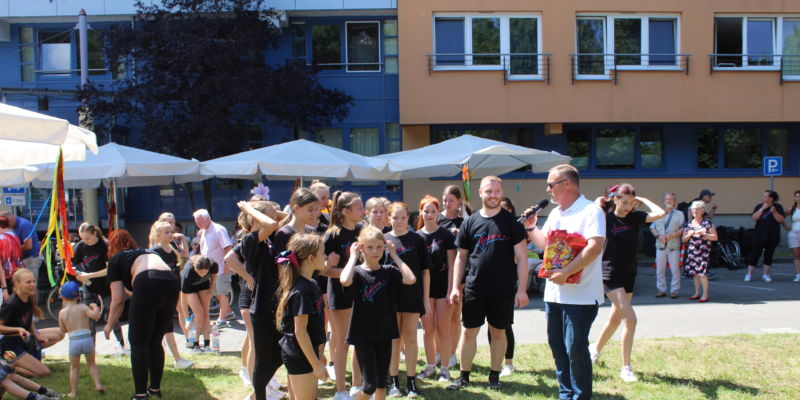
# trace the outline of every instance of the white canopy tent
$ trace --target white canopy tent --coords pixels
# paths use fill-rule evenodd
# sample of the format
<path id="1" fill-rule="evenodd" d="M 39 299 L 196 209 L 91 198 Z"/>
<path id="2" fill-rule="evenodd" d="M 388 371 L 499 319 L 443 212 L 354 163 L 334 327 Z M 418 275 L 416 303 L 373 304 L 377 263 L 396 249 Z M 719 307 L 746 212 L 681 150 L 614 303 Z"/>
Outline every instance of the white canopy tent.
<path id="1" fill-rule="evenodd" d="M 0 149 L 4 150 L 0 161 L 0 168 L 20 168 L 36 164 L 54 162 L 61 146 L 65 161 L 84 160 L 87 148 L 93 152 L 97 152 L 96 136 L 93 132 L 70 124 L 65 120 L 0 103 Z"/>
<path id="2" fill-rule="evenodd" d="M 98 154 L 89 154 L 84 161 L 76 161 L 66 162 L 64 166 L 64 184 L 67 189 L 78 189 L 95 188 L 104 182 L 114 181 L 117 187 L 129 187 L 163 185 L 172 183 L 178 177 L 196 176 L 199 168 L 199 161 L 185 159 L 112 143 L 100 146 Z M 41 187 L 49 187 L 52 183 L 52 179 L 55 163 L 38 166 L 42 172 L 34 182 L 34 186 Z"/>
<path id="3" fill-rule="evenodd" d="M 571 158 L 552 151 L 544 151 L 468 135 L 463 135 L 455 138 L 421 148 L 400 152 L 380 155 L 372 158 L 386 161 L 388 171 L 393 179 L 406 179 L 453 176 L 461 173 L 463 164 L 467 164 L 475 178 L 491 175 L 500 175 L 529 165 L 533 172 L 544 172 L 556 165 L 568 163 Z"/>
<path id="4" fill-rule="evenodd" d="M 333 178 L 348 180 L 381 180 L 386 178 L 385 169 L 386 161 L 371 158 L 303 139 L 274 145 L 202 162 L 200 168 L 200 180 L 212 177 L 250 179 L 263 175 L 270 179 L 287 180 L 308 177 Z M 178 178 L 178 182 L 191 182 L 194 177 Z"/>

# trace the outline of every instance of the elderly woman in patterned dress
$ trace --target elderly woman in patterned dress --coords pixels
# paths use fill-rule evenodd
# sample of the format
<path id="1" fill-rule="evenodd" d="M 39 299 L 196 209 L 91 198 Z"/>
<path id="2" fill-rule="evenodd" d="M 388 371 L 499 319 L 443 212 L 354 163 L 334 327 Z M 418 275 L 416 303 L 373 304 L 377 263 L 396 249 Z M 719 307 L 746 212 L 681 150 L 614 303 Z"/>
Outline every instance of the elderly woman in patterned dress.
<path id="1" fill-rule="evenodd" d="M 718 240 L 717 232 L 710 220 L 704 218 L 704 203 L 701 201 L 694 201 L 690 207 L 690 211 L 692 218 L 687 223 L 682 239 L 687 246 L 687 255 L 685 269 L 689 275 L 693 277 L 695 292 L 689 300 L 699 300 L 699 302 L 706 302 L 709 300 L 708 291 L 708 277 L 707 279 L 709 256 L 711 251 L 712 243 Z"/>

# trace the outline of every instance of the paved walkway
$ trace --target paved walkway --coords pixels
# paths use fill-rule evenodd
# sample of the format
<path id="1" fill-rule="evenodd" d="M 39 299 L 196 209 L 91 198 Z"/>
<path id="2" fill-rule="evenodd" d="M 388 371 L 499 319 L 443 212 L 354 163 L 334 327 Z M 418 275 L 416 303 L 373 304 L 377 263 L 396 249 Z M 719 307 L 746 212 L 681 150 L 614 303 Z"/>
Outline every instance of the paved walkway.
<path id="1" fill-rule="evenodd" d="M 752 334 L 775 333 L 800 333 L 800 283 L 791 282 L 794 276 L 794 267 L 790 264 L 776 264 L 772 275 L 775 282 L 767 283 L 760 280 L 760 275 L 751 283 L 742 282 L 744 271 L 716 270 L 717 277 L 710 282 L 710 303 L 696 303 L 686 299 L 693 294 L 692 280 L 683 279 L 679 299 L 655 298 L 655 268 L 640 267 L 636 291 L 633 300 L 638 319 L 636 338 L 689 337 L 727 335 L 741 333 Z M 516 312 L 514 330 L 517 343 L 546 343 L 546 328 L 541 295 L 537 295 L 527 308 Z M 243 322 L 240 318 L 221 331 L 221 348 L 223 352 L 238 352 L 245 337 Z M 597 338 L 610 309 L 608 301 L 600 310 L 591 332 L 592 339 Z M 101 354 L 113 354 L 113 345 L 99 333 L 97 351 Z M 65 340 L 45 350 L 48 355 L 66 355 L 68 342 Z M 175 334 L 182 353 L 184 340 L 183 335 Z M 486 344 L 486 333 L 479 334 L 479 344 Z M 53 321 L 42 321 L 39 327 L 53 326 Z"/>

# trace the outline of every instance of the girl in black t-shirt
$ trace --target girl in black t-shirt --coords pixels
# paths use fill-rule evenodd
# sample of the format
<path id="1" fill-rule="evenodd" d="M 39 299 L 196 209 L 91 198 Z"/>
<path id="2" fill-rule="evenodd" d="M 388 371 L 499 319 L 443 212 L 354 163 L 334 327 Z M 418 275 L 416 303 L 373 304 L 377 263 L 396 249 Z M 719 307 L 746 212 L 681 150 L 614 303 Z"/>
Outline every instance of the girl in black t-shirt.
<path id="1" fill-rule="evenodd" d="M 166 265 L 167 264 L 176 276 L 180 278 L 181 262 L 181 258 L 177 249 L 173 246 L 172 242 L 174 238 L 174 225 L 167 221 L 157 221 L 151 227 L 149 239 L 150 250 L 159 255 Z M 192 362 L 181 357 L 175 338 L 174 334 L 171 330 L 165 334 L 166 342 L 174 359 L 174 367 L 181 369 L 192 367 Z M 179 299 L 176 309 L 179 318 L 178 321 L 183 321 L 185 317 L 182 313 L 182 308 Z M 188 338 L 188 332 L 181 323 L 184 332 L 184 336 Z"/>
<path id="2" fill-rule="evenodd" d="M 622 369 L 619 376 L 626 382 L 633 382 L 638 379 L 632 369 L 630 360 L 636 323 L 636 316 L 631 303 L 636 273 L 636 256 L 639 231 L 644 224 L 653 222 L 664 217 L 665 213 L 663 209 L 653 202 L 643 197 L 637 197 L 634 187 L 624 183 L 608 189 L 606 196 L 598 198 L 596 202 L 606 212 L 606 236 L 604 253 L 602 257 L 603 277 L 606 295 L 612 303 L 611 312 L 598 340 L 595 344 L 590 345 L 591 360 L 596 361 L 603 348 L 622 322 L 624 324 L 622 334 Z M 640 204 L 646 205 L 651 212 L 634 211 Z"/>
<path id="3" fill-rule="evenodd" d="M 414 273 L 397 254 L 391 241 L 387 240 L 378 228 L 368 226 L 361 230 L 357 242 L 352 243 L 349 249 L 348 261 L 340 276 L 341 284 L 353 293 L 354 301 L 352 317 L 347 338 L 348 343 L 354 345 L 364 383 L 356 398 L 360 400 L 367 400 L 373 393 L 377 399 L 386 398 L 387 375 L 391 357 L 392 340 L 399 337 L 397 318 L 397 292 L 401 285 L 413 285 L 416 281 Z M 397 267 L 379 264 L 387 246 L 390 257 Z M 363 263 L 356 265 L 362 256 Z"/>
<path id="4" fill-rule="evenodd" d="M 450 231 L 455 237 L 464 219 L 470 215 L 472 211 L 468 203 L 463 201 L 461 189 L 455 185 L 449 185 L 444 188 L 442 196 L 442 212 L 437 220 L 440 226 Z M 451 321 L 450 330 L 452 349 L 457 349 L 459 344 L 462 326 L 460 318 L 462 305 L 460 303 L 453 306 L 453 311 Z M 451 368 L 455 366 L 457 362 L 454 350 L 447 365 Z M 464 282 L 462 281 L 461 289 L 463 290 L 463 286 Z"/>
<path id="5" fill-rule="evenodd" d="M 39 377 L 49 375 L 50 371 L 35 355 L 28 352 L 31 347 L 30 341 L 37 341 L 46 346 L 50 340 L 35 328 L 33 319 L 34 315 L 42 319 L 42 313 L 35 301 L 36 291 L 36 282 L 31 271 L 23 268 L 16 271 L 9 281 L 13 280 L 14 286 L 14 293 L 4 301 L 0 310 L 0 332 L 3 336 L 0 340 L 0 352 L 13 351 L 16 355 L 16 359 L 13 364 L 19 371 L 29 375 Z"/>
<path id="6" fill-rule="evenodd" d="M 345 344 L 345 338 L 351 319 L 353 303 L 353 294 L 343 288 L 338 279 L 350 256 L 349 252 L 352 243 L 356 242 L 361 229 L 364 216 L 363 202 L 358 194 L 351 192 L 335 192 L 333 199 L 333 207 L 331 211 L 331 224 L 324 237 L 325 252 L 327 256 L 326 267 L 326 275 L 329 276 L 327 289 L 329 306 L 331 313 L 331 340 L 330 344 L 334 365 L 336 385 L 336 391 L 340 397 L 347 394 L 345 387 L 346 362 L 349 346 Z M 357 357 L 352 357 L 352 387 L 360 387 L 361 377 Z"/>
<path id="7" fill-rule="evenodd" d="M 283 265 L 276 318 L 277 326 L 283 335 L 280 341 L 282 360 L 288 371 L 291 392 L 291 397 L 300 400 L 317 399 L 317 379 L 325 381 L 328 377 L 324 362 L 321 357 L 326 337 L 324 329 L 324 308 L 321 291 L 312 277 L 314 272 L 322 270 L 325 266 L 325 255 L 321 237 L 315 233 L 305 234 L 301 233 L 293 236 L 288 243 L 288 250 L 278 254 L 277 262 Z"/>
<path id="8" fill-rule="evenodd" d="M 395 202 L 390 206 L 389 215 L 393 230 L 386 235 L 386 239 L 392 243 L 398 255 L 413 272 L 417 283 L 399 288 L 397 299 L 397 305 L 400 339 L 393 341 L 392 352 L 392 360 L 390 368 L 391 385 L 389 389 L 389 396 L 394 396 L 400 394 L 399 382 L 400 342 L 404 345 L 407 380 L 407 388 L 409 397 L 416 397 L 419 393 L 416 383 L 416 364 L 418 355 L 417 328 L 421 314 L 430 314 L 430 303 L 429 299 L 430 287 L 430 259 L 425 242 L 420 236 L 408 229 L 409 210 L 403 202 Z"/>
<path id="9" fill-rule="evenodd" d="M 438 351 L 442 359 L 449 360 L 453 352 L 450 331 L 453 308 L 447 297 L 451 291 L 453 267 L 456 254 L 453 235 L 450 231 L 438 225 L 437 221 L 440 214 L 439 201 L 431 196 L 425 196 L 420 203 L 420 216 L 416 233 L 424 240 L 431 260 L 430 275 L 429 307 L 431 311 L 423 316 L 422 321 L 424 332 L 424 343 L 427 365 L 425 369 L 420 373 L 420 377 L 426 378 L 435 373 L 435 355 Z M 449 380 L 449 372 L 447 364 L 442 364 L 440 371 L 440 380 Z"/>

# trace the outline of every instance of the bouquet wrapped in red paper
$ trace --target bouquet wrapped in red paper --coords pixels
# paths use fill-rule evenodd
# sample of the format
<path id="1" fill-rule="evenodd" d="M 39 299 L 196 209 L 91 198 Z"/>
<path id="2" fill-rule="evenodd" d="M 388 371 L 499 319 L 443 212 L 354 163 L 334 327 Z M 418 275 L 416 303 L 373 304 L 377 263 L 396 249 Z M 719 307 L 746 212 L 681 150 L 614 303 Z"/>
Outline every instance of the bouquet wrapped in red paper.
<path id="1" fill-rule="evenodd" d="M 582 235 L 575 233 L 568 233 L 564 230 L 554 230 L 549 232 L 546 239 L 546 247 L 544 251 L 544 259 L 538 274 L 539 278 L 549 278 L 555 270 L 563 269 L 578 255 L 587 244 L 587 240 Z M 566 283 L 573 284 L 579 283 L 582 271 L 580 271 L 568 277 Z"/>

